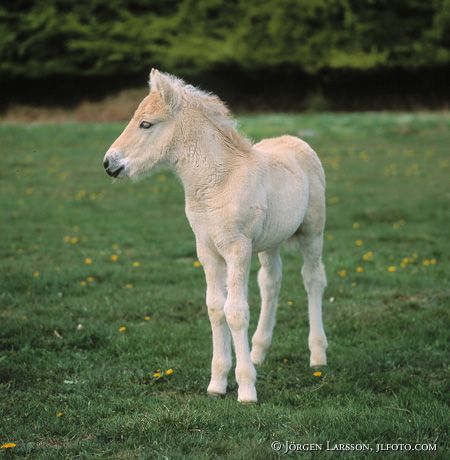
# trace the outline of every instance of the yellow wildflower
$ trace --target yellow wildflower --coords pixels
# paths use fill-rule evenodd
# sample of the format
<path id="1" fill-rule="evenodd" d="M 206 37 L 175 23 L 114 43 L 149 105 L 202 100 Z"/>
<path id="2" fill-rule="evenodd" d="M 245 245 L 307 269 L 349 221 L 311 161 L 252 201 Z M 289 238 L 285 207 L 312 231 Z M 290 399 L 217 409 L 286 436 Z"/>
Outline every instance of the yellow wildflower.
<path id="1" fill-rule="evenodd" d="M 116 262 L 118 261 L 119 256 L 117 254 L 113 254 L 112 256 L 111 254 L 111 261 L 115 263 Z"/>
<path id="2" fill-rule="evenodd" d="M 40 277 L 40 273 L 39 271 L 35 271 L 34 273 L 33 271 L 33 277 L 38 278 Z"/>
<path id="3" fill-rule="evenodd" d="M 173 370 L 171 367 L 170 369 L 166 370 L 165 373 L 167 375 L 172 375 L 174 371 Z"/>
<path id="4" fill-rule="evenodd" d="M 56 417 L 60 417 L 64 416 L 64 412 L 60 412 L 62 411 L 56 413 Z"/>
<path id="5" fill-rule="evenodd" d="M 79 241 L 78 237 L 70 237 L 69 243 L 70 242 L 72 244 L 77 244 Z"/>
<path id="6" fill-rule="evenodd" d="M 389 266 L 388 268 L 388 272 L 392 273 L 396 272 L 397 268 L 396 270 L 396 266 Z"/>
<path id="7" fill-rule="evenodd" d="M 345 278 L 347 275 L 347 270 L 343 269 L 338 271 L 338 275 L 342 278 Z"/>
<path id="8" fill-rule="evenodd" d="M 80 286 L 86 286 L 86 281 L 82 280 L 81 282 L 80 280 L 80 284 L 79 282 Z"/>
<path id="9" fill-rule="evenodd" d="M 365 253 L 362 257 L 363 260 L 366 261 L 372 261 L 373 259 L 373 255 L 374 255 L 372 251 L 369 251 Z"/>
<path id="10" fill-rule="evenodd" d="M 150 316 L 146 315 L 143 317 L 144 321 L 148 321 L 152 318 Z"/>
<path id="11" fill-rule="evenodd" d="M 130 289 L 131 289 L 135 286 L 131 283 L 127 283 L 125 286 L 125 288 Z"/>
<path id="12" fill-rule="evenodd" d="M 134 261 L 132 264 L 133 267 L 140 267 L 141 265 L 142 264 L 138 261 Z"/>
<path id="13" fill-rule="evenodd" d="M 154 372 L 153 375 L 154 378 L 159 379 L 161 377 L 161 373 L 158 371 L 156 372 Z"/>
<path id="14" fill-rule="evenodd" d="M 9 449 L 14 448 L 16 447 L 16 443 L 6 443 L 2 445 L 0 447 L 2 449 Z"/>
<path id="15" fill-rule="evenodd" d="M 92 259 L 90 258 L 86 258 L 85 257 L 84 262 L 86 265 L 91 265 L 92 263 Z"/>
<path id="16" fill-rule="evenodd" d="M 424 266 L 429 266 L 430 264 L 430 260 L 426 259 L 424 259 L 422 263 L 423 263 Z"/>
<path id="17" fill-rule="evenodd" d="M 340 198 L 338 196 L 334 196 L 330 198 L 328 202 L 330 203 L 328 204 L 337 204 L 340 200 Z"/>
<path id="18" fill-rule="evenodd" d="M 118 330 L 120 333 L 124 333 L 126 330 L 126 326 L 122 325 L 121 325 Z"/>
<path id="19" fill-rule="evenodd" d="M 437 260 L 436 258 L 432 258 L 431 260 L 430 258 L 430 263 L 431 265 L 435 265 L 437 264 Z"/>
<path id="20" fill-rule="evenodd" d="M 88 276 L 86 280 L 88 283 L 93 283 L 95 280 L 95 278 L 91 276 Z"/>
<path id="21" fill-rule="evenodd" d="M 364 272 L 364 268 L 362 266 L 358 266 L 356 269 L 357 274 L 358 273 L 362 273 Z"/>
<path id="22" fill-rule="evenodd" d="M 321 377 L 322 376 L 322 372 L 321 371 L 317 371 L 313 373 L 313 376 L 317 377 Z"/>
<path id="23" fill-rule="evenodd" d="M 287 305 L 291 306 L 295 303 L 291 300 L 288 300 L 287 303 Z"/>
<path id="24" fill-rule="evenodd" d="M 358 238 L 355 242 L 355 244 L 358 248 L 359 247 L 363 245 L 363 240 L 359 239 Z"/>
<path id="25" fill-rule="evenodd" d="M 200 261 L 196 260 L 197 261 L 194 261 L 193 265 L 196 269 L 197 268 L 201 267 L 201 265 Z"/>

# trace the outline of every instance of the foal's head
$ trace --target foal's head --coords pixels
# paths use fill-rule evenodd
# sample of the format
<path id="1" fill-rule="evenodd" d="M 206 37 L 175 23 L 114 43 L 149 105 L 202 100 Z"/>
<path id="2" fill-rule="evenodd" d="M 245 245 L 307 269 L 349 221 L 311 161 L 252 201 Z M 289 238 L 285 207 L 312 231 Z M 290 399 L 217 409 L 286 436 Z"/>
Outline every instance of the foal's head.
<path id="1" fill-rule="evenodd" d="M 149 170 L 158 164 L 168 160 L 171 154 L 177 147 L 177 127 L 180 123 L 182 96 L 180 90 L 182 86 L 182 81 L 152 68 L 150 75 L 150 92 L 142 101 L 127 126 L 105 154 L 103 164 L 107 173 L 114 177 L 132 177 Z"/>

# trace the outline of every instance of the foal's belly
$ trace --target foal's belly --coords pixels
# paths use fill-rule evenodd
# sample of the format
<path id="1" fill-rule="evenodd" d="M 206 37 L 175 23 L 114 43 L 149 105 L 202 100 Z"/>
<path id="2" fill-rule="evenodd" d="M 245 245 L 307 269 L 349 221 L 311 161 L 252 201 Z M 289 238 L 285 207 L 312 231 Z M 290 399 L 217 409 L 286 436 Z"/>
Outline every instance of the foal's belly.
<path id="1" fill-rule="evenodd" d="M 302 223 L 307 210 L 309 189 L 307 179 L 303 173 L 295 177 L 283 177 L 284 181 L 280 181 L 272 180 L 271 185 L 267 192 L 267 208 L 261 228 L 260 232 L 254 236 L 253 243 L 253 252 L 259 252 L 270 249 L 280 244 L 285 240 L 292 236 Z"/>

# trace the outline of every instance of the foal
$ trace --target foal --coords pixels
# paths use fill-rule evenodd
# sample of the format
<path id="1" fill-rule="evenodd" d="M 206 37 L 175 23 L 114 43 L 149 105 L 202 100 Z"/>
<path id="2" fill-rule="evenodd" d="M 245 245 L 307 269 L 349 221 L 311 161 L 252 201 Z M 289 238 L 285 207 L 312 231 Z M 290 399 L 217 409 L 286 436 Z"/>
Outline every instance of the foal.
<path id="1" fill-rule="evenodd" d="M 298 235 L 304 260 L 302 274 L 308 297 L 310 366 L 325 366 L 327 342 L 322 323 L 322 298 L 326 277 L 321 259 L 325 218 L 325 181 L 323 169 L 315 152 L 299 138 L 287 136 L 264 140 L 254 145 L 238 133 L 226 107 L 216 96 L 201 91 L 172 76 L 153 69 L 150 75 L 150 92 L 142 101 L 128 125 L 106 153 L 103 163 L 107 173 L 115 178 L 135 177 L 162 163 L 171 166 L 179 176 L 184 187 L 187 217 L 195 235 L 198 257 L 204 269 L 207 284 L 206 301 L 212 330 L 213 352 L 208 394 L 215 396 L 226 394 L 227 376 L 232 364 L 231 343 L 233 339 L 236 358 L 235 374 L 238 385 L 238 400 L 243 403 L 257 402 L 255 364 L 262 364 L 271 341 L 281 281 L 282 262 L 280 256 L 280 244 L 294 234 Z M 257 253 L 261 264 L 258 276 L 262 302 L 258 325 L 252 339 L 252 349 L 250 353 L 248 339 L 249 309 L 247 298 L 248 277 L 252 253 Z"/>

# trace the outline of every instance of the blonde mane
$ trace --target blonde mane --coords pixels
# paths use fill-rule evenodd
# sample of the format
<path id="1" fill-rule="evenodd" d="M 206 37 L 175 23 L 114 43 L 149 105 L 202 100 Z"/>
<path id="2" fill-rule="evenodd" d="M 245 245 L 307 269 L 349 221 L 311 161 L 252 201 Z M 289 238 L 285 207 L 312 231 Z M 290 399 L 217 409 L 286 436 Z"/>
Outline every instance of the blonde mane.
<path id="1" fill-rule="evenodd" d="M 161 75 L 170 82 L 172 89 L 176 94 L 181 105 L 195 110 L 202 114 L 212 125 L 220 135 L 226 147 L 233 150 L 242 155 L 248 152 L 252 147 L 251 142 L 237 131 L 237 123 L 225 103 L 216 95 L 210 92 L 206 92 L 192 85 L 185 83 L 185 81 L 170 74 L 160 72 Z"/>

